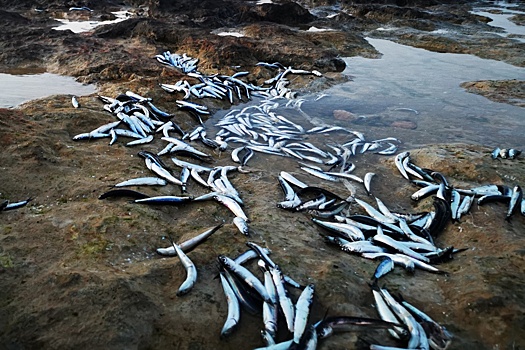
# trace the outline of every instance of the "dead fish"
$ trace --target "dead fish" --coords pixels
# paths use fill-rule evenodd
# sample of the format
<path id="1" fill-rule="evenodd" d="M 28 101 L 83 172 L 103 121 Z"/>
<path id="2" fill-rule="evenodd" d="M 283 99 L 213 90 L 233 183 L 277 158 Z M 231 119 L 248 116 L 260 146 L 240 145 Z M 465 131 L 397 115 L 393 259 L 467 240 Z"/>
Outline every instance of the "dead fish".
<path id="1" fill-rule="evenodd" d="M 520 210 L 521 204 L 523 197 L 523 192 L 520 186 L 516 185 L 513 189 L 506 217 L 506 221 L 510 221 L 511 216 L 518 210 Z"/>
<path id="2" fill-rule="evenodd" d="M 172 244 L 183 265 L 186 270 L 187 275 L 185 280 L 180 286 L 177 292 L 177 296 L 181 296 L 186 294 L 192 289 L 196 282 L 197 278 L 197 270 L 194 264 L 187 256 L 178 245 L 176 245 L 172 240 Z"/>
<path id="3" fill-rule="evenodd" d="M 117 197 L 130 197 L 136 199 L 140 199 L 149 198 L 149 196 L 143 193 L 137 191 L 126 189 L 119 189 L 115 190 L 111 190 L 100 195 L 98 199 L 103 199 Z"/>
<path id="4" fill-rule="evenodd" d="M 247 236 L 249 235 L 249 228 L 247 223 L 246 220 L 241 217 L 238 217 L 238 216 L 233 219 L 234 226 L 235 225 L 241 233 Z"/>
<path id="5" fill-rule="evenodd" d="M 71 101 L 74 108 L 79 108 L 80 106 L 79 102 L 78 101 L 75 96 L 72 96 L 72 97 Z"/>
<path id="6" fill-rule="evenodd" d="M 163 179 L 155 177 L 140 177 L 142 178 L 137 178 L 124 181 L 117 184 L 112 187 L 115 187 L 139 186 L 163 186 L 167 184 L 167 181 Z"/>
<path id="7" fill-rule="evenodd" d="M 371 181 L 373 176 L 375 176 L 375 173 L 371 172 L 369 172 L 365 174 L 364 181 L 364 186 L 366 191 L 368 195 L 371 195 Z"/>
<path id="8" fill-rule="evenodd" d="M 178 244 L 179 247 L 186 253 L 191 251 L 197 246 L 203 242 L 218 230 L 225 224 L 222 223 L 192 238 Z M 175 256 L 176 254 L 175 248 L 172 246 L 165 248 L 158 248 L 157 251 L 158 254 L 166 256 Z"/>

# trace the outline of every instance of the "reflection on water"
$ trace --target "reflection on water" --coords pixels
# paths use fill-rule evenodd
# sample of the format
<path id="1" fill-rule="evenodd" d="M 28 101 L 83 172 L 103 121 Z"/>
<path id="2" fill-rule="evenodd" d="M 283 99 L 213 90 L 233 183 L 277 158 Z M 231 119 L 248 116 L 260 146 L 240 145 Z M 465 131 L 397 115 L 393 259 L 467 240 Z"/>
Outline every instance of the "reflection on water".
<path id="1" fill-rule="evenodd" d="M 97 91 L 93 85 L 86 85 L 76 82 L 74 78 L 50 73 L 34 74 L 27 74 L 28 72 L 24 70 L 25 75 L 17 75 L 0 73 L 0 108 L 11 108 L 29 100 L 57 94 L 88 95 Z"/>
<path id="2" fill-rule="evenodd" d="M 111 12 L 117 17 L 113 20 L 103 21 L 70 21 L 66 19 L 55 19 L 61 23 L 63 24 L 52 29 L 56 30 L 70 30 L 75 33 L 79 33 L 89 31 L 99 26 L 121 22 L 129 18 L 130 14 L 128 11 L 119 11 L 115 12 Z"/>
<path id="3" fill-rule="evenodd" d="M 407 145 L 417 146 L 438 142 L 466 142 L 491 146 L 498 145 L 520 147 L 525 147 L 525 135 L 523 131 L 523 117 L 525 112 L 522 108 L 500 103 L 493 102 L 481 96 L 465 92 L 459 85 L 465 81 L 520 79 L 525 78 L 525 69 L 512 66 L 498 61 L 482 59 L 469 55 L 437 53 L 398 44 L 385 40 L 368 38 L 369 43 L 384 55 L 379 59 L 371 59 L 356 57 L 346 59 L 347 67 L 345 73 L 351 77 L 352 81 L 334 87 L 325 92 L 328 96 L 314 102 L 315 96 L 309 96 L 302 108 L 312 119 L 315 124 L 335 124 L 353 127 L 374 137 L 397 136 Z M 344 120 L 334 118 L 332 110 L 347 110 L 353 118 Z M 393 122 L 410 122 L 418 126 L 415 130 L 391 127 Z"/>
<path id="4" fill-rule="evenodd" d="M 514 39 L 525 42 L 525 26 L 520 26 L 509 20 L 510 17 L 520 14 L 523 15 L 525 12 L 513 9 L 512 8 L 518 5 L 502 1 L 498 1 L 496 2 L 489 2 L 490 6 L 476 7 L 471 13 L 489 18 L 492 20 L 488 23 L 490 26 L 503 29 L 505 33 L 498 33 L 505 37 L 509 37 L 509 35 L 513 35 L 524 36 L 523 38 L 519 37 L 514 37 Z"/>

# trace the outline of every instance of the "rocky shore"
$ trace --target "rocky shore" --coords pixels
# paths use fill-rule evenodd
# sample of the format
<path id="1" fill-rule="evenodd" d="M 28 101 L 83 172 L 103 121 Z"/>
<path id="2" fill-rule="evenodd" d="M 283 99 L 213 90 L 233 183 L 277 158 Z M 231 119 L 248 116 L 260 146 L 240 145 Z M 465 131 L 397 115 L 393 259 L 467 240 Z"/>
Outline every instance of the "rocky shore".
<path id="1" fill-rule="evenodd" d="M 259 317 L 243 314 L 239 329 L 226 340 L 219 336 L 227 312 L 226 301 L 216 275 L 218 254 L 235 255 L 244 251 L 247 238 L 238 233 L 227 210 L 207 202 L 199 206 L 147 207 L 117 199 L 102 201 L 97 197 L 120 180 L 147 175 L 135 149 L 117 143 L 110 147 L 106 140 L 75 142 L 71 137 L 110 121 L 96 96 L 79 97 L 81 109 L 71 107 L 71 96 L 62 95 L 31 101 L 15 109 L 0 109 L 0 199 L 19 200 L 33 197 L 29 205 L 16 211 L 0 212 L 0 349 L 249 349 L 261 346 Z M 255 1 L 129 1 L 122 3 L 98 0 L 74 2 L 0 0 L 0 72 L 32 68 L 75 77 L 81 82 L 97 84 L 100 94 L 114 97 L 128 90 L 150 97 L 163 110 L 173 111 L 175 98 L 158 87 L 158 83 L 173 83 L 185 76 L 181 72 L 159 64 L 153 56 L 168 50 L 199 58 L 199 70 L 207 74 L 249 71 L 248 81 L 258 86 L 273 75 L 255 64 L 259 62 L 278 62 L 295 68 L 320 71 L 324 76 L 297 75 L 290 85 L 298 93 L 320 91 L 346 80 L 342 57 L 359 56 L 379 58 L 379 54 L 365 39 L 368 35 L 438 52 L 463 53 L 503 61 L 516 66 L 525 67 L 525 43 L 497 36 L 486 18 L 469 13 L 474 2 L 429 0 L 342 1 L 275 1 L 258 5 Z M 438 245 L 469 249 L 442 266 L 450 274 L 436 275 L 418 271 L 414 277 L 398 269 L 386 278 L 388 287 L 417 304 L 455 335 L 449 349 L 525 349 L 525 303 L 523 299 L 525 268 L 525 218 L 518 214 L 510 223 L 504 221 L 506 206 L 496 204 L 477 207 L 459 223 L 450 223 L 439 238 Z M 312 319 L 321 319 L 325 312 L 377 318 L 368 282 L 377 264 L 334 250 L 319 238 L 318 230 L 307 215 L 282 211 L 274 205 L 283 198 L 276 176 L 289 163 L 270 157 L 257 157 L 251 173 L 233 175 L 232 181 L 240 190 L 252 221 L 252 240 L 271 249 L 274 260 L 301 283 L 316 283 L 316 296 Z M 459 144 L 440 144 L 410 151 L 417 165 L 444 173 L 457 186 L 525 184 L 525 160 L 492 160 L 488 146 Z M 431 202 L 414 203 L 408 198 L 415 188 L 397 174 L 392 157 L 372 156 L 358 160 L 361 171 L 378 173 L 377 195 L 399 211 L 415 212 L 431 209 Z M 177 241 L 189 238 L 225 220 L 227 225 L 190 255 L 200 271 L 198 281 L 191 293 L 181 298 L 175 294 L 186 273 L 178 259 L 159 257 L 154 249 L 169 245 L 165 237 L 170 233 Z M 464 82 L 463 88 L 501 103 L 524 107 L 524 80 Z M 56 18 L 103 20 L 114 19 L 112 12 L 127 9 L 130 19 L 82 33 L 55 30 Z M 358 336 L 366 335 L 395 346 L 385 331 L 340 333 L 319 344 L 320 349 L 352 349 L 364 346 Z M 179 114 L 177 121 L 182 128 L 191 132 L 197 125 L 191 115 Z M 230 165 L 230 151 L 214 155 L 213 165 Z M 213 113 L 231 107 L 227 102 L 215 100 L 208 104 Z M 353 116 L 344 111 L 328 111 L 335 119 L 352 121 Z M 68 11 L 72 7 L 85 6 L 94 11 Z M 157 151 L 162 144 L 158 140 L 146 148 Z M 348 190 L 335 186 L 332 190 L 349 196 Z M 221 36 L 222 32 L 235 32 L 239 36 Z M 188 190 L 198 192 L 198 184 Z"/>

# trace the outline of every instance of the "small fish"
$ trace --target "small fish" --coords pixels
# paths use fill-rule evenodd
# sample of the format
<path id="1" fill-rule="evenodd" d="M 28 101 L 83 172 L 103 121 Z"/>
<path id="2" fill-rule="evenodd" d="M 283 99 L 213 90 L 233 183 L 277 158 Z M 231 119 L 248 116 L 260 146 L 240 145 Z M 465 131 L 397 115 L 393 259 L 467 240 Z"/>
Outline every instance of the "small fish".
<path id="1" fill-rule="evenodd" d="M 324 172 L 321 172 L 311 168 L 306 167 L 302 167 L 300 168 L 311 175 L 315 176 L 324 180 L 332 181 L 333 182 L 337 182 L 338 180 L 337 178 Z"/>
<path id="2" fill-rule="evenodd" d="M 355 198 L 355 200 L 371 217 L 380 222 L 384 223 L 395 224 L 397 221 L 397 219 L 389 217 L 386 216 L 374 208 L 369 204 L 357 198 Z"/>
<path id="3" fill-rule="evenodd" d="M 141 145 L 144 144 L 149 143 L 153 141 L 154 137 L 153 135 L 149 135 L 149 136 L 143 138 L 128 142 L 126 145 L 127 146 Z"/>
<path id="4" fill-rule="evenodd" d="M 247 222 L 243 218 L 239 217 L 235 217 L 233 220 L 234 225 L 236 226 L 241 233 L 247 236 L 249 235 L 249 228 Z"/>
<path id="5" fill-rule="evenodd" d="M 373 278 L 373 283 L 377 283 L 378 280 L 390 272 L 394 269 L 394 261 L 389 257 L 385 257 L 377 267 L 374 273 Z"/>
<path id="6" fill-rule="evenodd" d="M 274 284 L 276 288 L 280 306 L 285 318 L 288 330 L 293 333 L 294 331 L 295 309 L 293 303 L 289 297 L 285 287 L 284 286 L 283 276 L 281 270 L 278 265 L 274 268 L 270 268 L 270 270 Z"/>
<path id="7" fill-rule="evenodd" d="M 366 191 L 368 195 L 371 195 L 371 181 L 374 175 L 376 174 L 372 172 L 369 172 L 365 174 L 364 181 L 364 186 Z"/>
<path id="8" fill-rule="evenodd" d="M 357 227 L 353 225 L 344 223 L 337 223 L 322 221 L 312 217 L 312 221 L 320 226 L 325 228 L 333 232 L 335 232 L 342 237 L 351 241 L 364 241 L 365 237 L 362 231 Z"/>
<path id="9" fill-rule="evenodd" d="M 80 105 L 76 97 L 74 96 L 73 95 L 71 101 L 74 108 L 79 108 L 80 106 Z"/>
<path id="10" fill-rule="evenodd" d="M 501 150 L 499 147 L 497 147 L 492 151 L 491 155 L 492 159 L 494 159 L 498 158 Z"/>
<path id="11" fill-rule="evenodd" d="M 124 181 L 117 184 L 112 187 L 115 187 L 139 186 L 165 186 L 167 183 L 167 181 L 163 179 L 155 177 L 140 177 L 142 178 L 137 178 Z"/>
<path id="12" fill-rule="evenodd" d="M 308 317 L 310 311 L 310 307 L 313 301 L 314 291 L 314 285 L 309 283 L 302 292 L 296 304 L 295 318 L 294 323 L 294 342 L 298 344 L 306 328 Z"/>
<path id="13" fill-rule="evenodd" d="M 197 278 L 197 270 L 194 264 L 187 256 L 178 245 L 177 246 L 173 240 L 172 244 L 183 265 L 186 270 L 187 275 L 185 281 L 182 283 L 177 292 L 177 296 L 181 296 L 187 294 L 193 287 L 196 282 Z"/>
<path id="14" fill-rule="evenodd" d="M 424 187 L 417 191 L 411 195 L 411 199 L 417 201 L 421 199 L 425 198 L 435 193 L 439 190 L 440 186 L 441 185 L 431 185 Z"/>
<path id="15" fill-rule="evenodd" d="M 248 218 L 238 203 L 234 200 L 224 195 L 217 194 L 212 197 L 212 198 L 224 205 L 237 217 L 241 218 L 247 222 L 249 222 Z"/>
<path id="16" fill-rule="evenodd" d="M 238 300 L 232 288 L 225 277 L 223 273 L 220 274 L 221 283 L 225 295 L 227 300 L 228 308 L 228 312 L 226 320 L 223 327 L 221 331 L 221 337 L 225 337 L 231 334 L 236 328 L 240 320 L 240 305 Z"/>
<path id="17" fill-rule="evenodd" d="M 0 211 L 5 211 L 14 210 L 23 207 L 29 203 L 32 199 L 33 198 L 29 198 L 26 200 L 13 203 L 9 203 L 9 201 L 5 201 L 2 203 L 2 207 L 3 207 Z"/>
<path id="18" fill-rule="evenodd" d="M 147 204 L 176 204 L 188 202 L 192 200 L 194 198 L 190 197 L 186 197 L 168 196 L 155 196 L 157 197 L 152 197 L 137 199 L 135 199 L 134 203 Z"/>
<path id="19" fill-rule="evenodd" d="M 508 210 L 506 216 L 506 221 L 510 221 L 511 216 L 518 210 L 522 211 L 521 210 L 520 206 L 521 207 L 523 196 L 523 192 L 520 186 L 516 185 L 513 189 L 512 196 L 511 194 Z"/>
<path id="20" fill-rule="evenodd" d="M 280 171 L 280 176 L 291 184 L 297 186 L 295 187 L 304 188 L 308 187 L 308 185 L 295 178 L 294 176 L 284 171 Z"/>
<path id="21" fill-rule="evenodd" d="M 255 290 L 261 297 L 265 302 L 272 304 L 272 301 L 266 289 L 260 280 L 247 269 L 241 265 L 237 263 L 228 257 L 223 255 L 219 255 L 218 259 L 220 263 L 225 269 L 234 274 L 240 278 L 249 286 Z"/>
<path id="22" fill-rule="evenodd" d="M 521 150 L 511 149 L 510 149 L 508 153 L 509 158 L 512 159 L 516 159 L 522 152 Z"/>
<path id="23" fill-rule="evenodd" d="M 420 254 L 401 244 L 397 241 L 390 237 L 383 234 L 377 234 L 373 237 L 373 241 L 382 244 L 386 245 L 408 256 L 424 262 L 429 262 L 428 258 Z"/>
<path id="24" fill-rule="evenodd" d="M 403 160 L 411 155 L 410 154 L 409 152 L 401 152 L 403 153 L 399 153 L 395 158 L 395 164 L 402 176 L 408 180 L 410 180 L 406 170 L 403 165 Z"/>
<path id="25" fill-rule="evenodd" d="M 378 290 L 374 289 L 372 290 L 376 306 L 376 308 L 381 319 L 386 322 L 393 323 L 399 323 L 397 317 L 390 308 L 385 301 Z M 394 338 L 398 339 L 402 339 L 406 338 L 407 332 L 405 328 L 396 326 L 391 329 L 387 330 Z"/>

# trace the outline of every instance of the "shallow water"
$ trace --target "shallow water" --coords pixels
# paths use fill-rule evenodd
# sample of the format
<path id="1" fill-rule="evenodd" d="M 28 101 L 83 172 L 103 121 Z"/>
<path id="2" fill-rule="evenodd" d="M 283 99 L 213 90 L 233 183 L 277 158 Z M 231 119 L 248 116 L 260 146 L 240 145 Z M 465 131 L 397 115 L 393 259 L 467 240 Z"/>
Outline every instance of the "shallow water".
<path id="1" fill-rule="evenodd" d="M 41 98 L 57 94 L 88 95 L 97 91 L 94 85 L 86 85 L 76 82 L 74 78 L 50 73 L 28 74 L 28 72 L 20 71 L 15 73 L 19 74 L 12 74 L 0 73 L 0 108 L 12 108 L 17 106 L 24 102 L 34 99 Z"/>
<path id="2" fill-rule="evenodd" d="M 490 26 L 503 29 L 504 33 L 497 33 L 504 37 L 509 37 L 509 35 L 525 36 L 525 26 L 520 26 L 509 20 L 510 17 L 519 14 L 525 14 L 525 12 L 513 8 L 518 6 L 518 4 L 503 2 L 491 2 L 485 3 L 491 6 L 475 7 L 471 13 L 490 18 L 492 21 L 487 24 Z M 525 42 L 525 38 L 519 37 L 512 37 L 521 42 Z M 502 11 L 502 13 L 493 13 L 489 11 L 495 11 L 493 10 Z"/>
<path id="3" fill-rule="evenodd" d="M 87 32 L 99 26 L 121 22 L 129 18 L 129 12 L 125 11 L 119 11 L 115 12 L 111 12 L 117 17 L 113 20 L 103 21 L 72 21 L 65 19 L 55 19 L 63 24 L 52 29 L 57 30 L 70 30 L 75 33 Z"/>
<path id="4" fill-rule="evenodd" d="M 437 53 L 402 45 L 387 40 L 367 38 L 368 42 L 384 55 L 379 59 L 355 57 L 345 59 L 347 66 L 345 73 L 353 80 L 322 92 L 328 95 L 315 102 L 316 95 L 306 96 L 307 101 L 302 106 L 303 111 L 310 115 L 314 124 L 333 124 L 352 127 L 362 132 L 370 133 L 375 137 L 398 136 L 407 146 L 416 147 L 432 143 L 464 142 L 492 146 L 525 147 L 525 137 L 523 130 L 524 109 L 506 104 L 493 102 L 481 96 L 469 93 L 459 86 L 461 82 L 491 79 L 525 79 L 525 70 L 502 62 L 484 59 L 469 55 Z M 356 121 L 336 120 L 333 115 L 333 110 L 345 110 L 360 118 Z M 417 124 L 417 129 L 411 130 L 390 127 L 393 121 L 409 121 Z"/>

